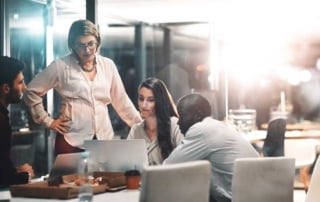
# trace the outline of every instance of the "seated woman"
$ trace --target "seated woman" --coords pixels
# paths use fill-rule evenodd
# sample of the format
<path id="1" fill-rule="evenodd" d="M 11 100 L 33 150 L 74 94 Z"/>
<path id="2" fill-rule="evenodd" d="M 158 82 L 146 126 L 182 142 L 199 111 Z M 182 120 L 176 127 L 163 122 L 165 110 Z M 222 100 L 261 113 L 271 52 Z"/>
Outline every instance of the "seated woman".
<path id="1" fill-rule="evenodd" d="M 176 107 L 168 90 L 164 83 L 160 80 L 156 78 L 148 78 L 138 87 L 138 105 L 141 116 L 143 118 L 143 122 L 133 125 L 128 135 L 127 139 L 145 139 L 147 146 L 149 162 L 149 165 L 153 165 L 162 164 L 163 160 L 167 158 L 174 148 L 181 143 L 183 137 L 177 124 L 177 114 Z"/>

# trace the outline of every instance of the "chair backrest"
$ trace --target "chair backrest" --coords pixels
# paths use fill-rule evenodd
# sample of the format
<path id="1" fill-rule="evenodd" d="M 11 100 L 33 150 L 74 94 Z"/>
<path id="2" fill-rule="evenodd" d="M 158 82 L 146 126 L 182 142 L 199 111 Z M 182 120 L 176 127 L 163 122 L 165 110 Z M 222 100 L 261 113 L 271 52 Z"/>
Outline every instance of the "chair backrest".
<path id="1" fill-rule="evenodd" d="M 305 202 L 318 202 L 320 199 L 320 159 L 318 156 L 318 158 L 315 165 L 314 169 L 312 173 L 310 182 L 309 187 L 309 188 L 306 195 Z"/>
<path id="2" fill-rule="evenodd" d="M 267 131 L 267 135 L 263 145 L 262 152 L 264 156 L 272 157 L 273 156 L 283 156 L 284 154 L 284 139 L 286 128 L 286 119 L 284 118 L 279 117 L 269 121 Z"/>
<path id="3" fill-rule="evenodd" d="M 295 158 L 295 168 L 299 168 L 312 165 L 316 158 L 316 141 L 312 139 L 285 139 L 284 146 L 285 150 L 284 152 L 286 157 L 290 157 Z"/>
<path id="4" fill-rule="evenodd" d="M 240 158 L 235 160 L 234 169 L 232 183 L 232 202 L 293 202 L 293 192 L 295 172 L 294 162 L 294 158 L 280 157 L 264 157 L 262 158 Z"/>
<path id="5" fill-rule="evenodd" d="M 209 202 L 209 195 L 211 172 L 211 165 L 208 161 L 202 160 L 200 161 L 194 161 L 182 163 L 151 166 L 145 167 L 142 173 L 141 185 L 140 202 L 196 202 Z"/>

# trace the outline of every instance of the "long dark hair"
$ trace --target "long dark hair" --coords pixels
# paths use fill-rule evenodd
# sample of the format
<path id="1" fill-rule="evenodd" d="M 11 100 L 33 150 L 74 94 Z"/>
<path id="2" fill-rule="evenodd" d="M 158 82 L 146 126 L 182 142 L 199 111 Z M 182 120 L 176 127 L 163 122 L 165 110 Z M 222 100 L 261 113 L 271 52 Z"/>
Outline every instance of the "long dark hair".
<path id="1" fill-rule="evenodd" d="M 157 122 L 158 143 L 161 151 L 161 155 L 163 159 L 167 158 L 173 149 L 173 145 L 171 141 L 171 117 L 174 116 L 178 117 L 176 107 L 170 94 L 164 82 L 159 79 L 155 78 L 149 78 L 142 82 L 139 87 L 139 91 L 143 87 L 150 89 L 153 93 L 155 101 L 155 111 Z"/>

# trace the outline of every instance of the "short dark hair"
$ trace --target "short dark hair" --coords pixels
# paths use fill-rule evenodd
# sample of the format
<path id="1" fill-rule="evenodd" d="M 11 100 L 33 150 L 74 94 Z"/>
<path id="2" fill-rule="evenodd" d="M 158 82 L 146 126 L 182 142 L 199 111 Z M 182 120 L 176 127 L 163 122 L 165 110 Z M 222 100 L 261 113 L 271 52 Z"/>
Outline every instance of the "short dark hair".
<path id="1" fill-rule="evenodd" d="M 5 56 L 0 56 L 0 85 L 7 83 L 9 86 L 13 86 L 14 81 L 19 73 L 22 72 L 25 66 L 26 65 L 17 59 L 11 57 Z"/>
<path id="2" fill-rule="evenodd" d="M 74 22 L 73 22 L 70 28 L 68 36 L 68 46 L 69 50 L 73 50 L 76 42 L 77 38 L 81 36 L 87 36 L 91 35 L 95 37 L 97 41 L 97 49 L 99 48 L 101 43 L 101 39 L 99 31 L 96 25 L 90 21 L 88 20 L 78 20 Z"/>
<path id="3" fill-rule="evenodd" d="M 212 112 L 211 106 L 209 102 L 205 97 L 201 95 L 196 93 L 194 93 L 186 95 L 179 99 L 178 104 L 178 111 L 181 111 L 181 108 L 191 114 L 199 116 L 202 119 L 208 116 L 211 116 L 211 112 Z"/>

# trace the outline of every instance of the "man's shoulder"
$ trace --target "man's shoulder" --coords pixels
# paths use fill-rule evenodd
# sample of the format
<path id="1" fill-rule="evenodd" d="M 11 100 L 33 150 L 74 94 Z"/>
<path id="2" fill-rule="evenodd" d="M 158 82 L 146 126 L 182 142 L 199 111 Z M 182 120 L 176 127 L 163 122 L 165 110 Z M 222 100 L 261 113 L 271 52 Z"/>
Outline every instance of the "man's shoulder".
<path id="1" fill-rule="evenodd" d="M 207 117 L 205 118 L 201 121 L 193 125 L 196 127 L 201 128 L 207 128 L 213 130 L 217 129 L 221 127 L 222 127 L 222 128 L 226 126 L 227 125 L 223 122 L 215 119 L 211 117 Z"/>
<path id="2" fill-rule="evenodd" d="M 189 131 L 192 136 L 199 136 L 199 138 L 204 139 L 204 141 L 210 142 L 214 142 L 218 140 L 220 142 L 227 139 L 227 138 L 239 136 L 235 130 L 234 130 L 230 127 L 225 122 L 215 119 L 211 117 L 208 117 L 202 120 L 202 121 L 195 124 L 190 128 L 191 130 Z"/>

